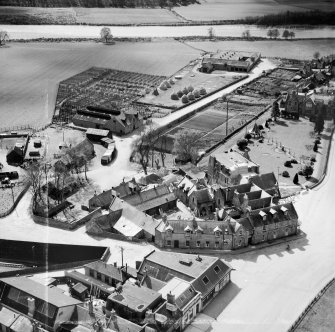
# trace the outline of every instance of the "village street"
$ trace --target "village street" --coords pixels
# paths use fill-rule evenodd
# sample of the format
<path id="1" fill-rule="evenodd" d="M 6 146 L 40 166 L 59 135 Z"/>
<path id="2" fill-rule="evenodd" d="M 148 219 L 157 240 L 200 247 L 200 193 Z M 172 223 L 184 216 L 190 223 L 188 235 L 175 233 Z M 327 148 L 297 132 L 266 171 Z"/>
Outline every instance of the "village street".
<path id="1" fill-rule="evenodd" d="M 225 292 L 221 293 L 204 311 L 203 315 L 187 329 L 187 332 L 205 330 L 209 327 L 208 331 L 242 331 L 252 332 L 256 331 L 279 332 L 286 331 L 302 312 L 314 297 L 335 274 L 334 262 L 335 242 L 332 237 L 335 232 L 335 218 L 332 209 L 334 197 L 335 168 L 335 153 L 333 144 L 329 162 L 329 173 L 325 178 L 321 185 L 307 193 L 302 193 L 295 204 L 301 223 L 301 230 L 306 233 L 306 237 L 289 243 L 291 250 L 286 251 L 286 244 L 278 245 L 240 255 L 234 255 L 223 257 L 236 271 L 232 271 L 232 283 Z M 334 137 L 331 143 L 334 144 Z"/>

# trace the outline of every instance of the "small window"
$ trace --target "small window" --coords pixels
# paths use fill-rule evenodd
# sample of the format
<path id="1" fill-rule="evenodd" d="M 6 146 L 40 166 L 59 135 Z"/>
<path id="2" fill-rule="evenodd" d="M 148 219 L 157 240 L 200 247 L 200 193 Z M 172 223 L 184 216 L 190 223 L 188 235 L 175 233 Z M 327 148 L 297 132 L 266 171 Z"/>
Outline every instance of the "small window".
<path id="1" fill-rule="evenodd" d="M 215 242 L 215 248 L 218 248 L 219 246 L 219 242 Z"/>
<path id="2" fill-rule="evenodd" d="M 194 289 L 190 288 L 189 291 L 192 295 L 193 294 L 193 290 Z"/>
<path id="3" fill-rule="evenodd" d="M 219 266 L 215 266 L 214 269 L 215 273 L 218 274 L 221 270 Z"/>
<path id="4" fill-rule="evenodd" d="M 204 276 L 202 280 L 206 286 L 209 282 L 209 280 L 207 276 Z"/>
<path id="5" fill-rule="evenodd" d="M 171 246 L 171 240 L 167 240 L 166 244 L 167 242 L 167 246 Z"/>
<path id="6" fill-rule="evenodd" d="M 95 277 L 99 280 L 101 280 L 101 273 L 97 272 L 97 277 Z"/>
<path id="7" fill-rule="evenodd" d="M 216 231 L 215 234 L 216 237 L 219 237 L 220 236 L 220 232 L 218 231 Z"/>
<path id="8" fill-rule="evenodd" d="M 190 241 L 186 241 L 185 245 L 187 246 L 185 247 L 189 247 L 190 245 Z"/>
<path id="9" fill-rule="evenodd" d="M 200 247 L 200 241 L 197 241 L 196 244 L 197 247 Z"/>
<path id="10" fill-rule="evenodd" d="M 242 230 L 240 230 L 239 235 L 242 236 Z"/>
<path id="11" fill-rule="evenodd" d="M 239 241 L 239 246 L 241 246 L 242 242 L 241 238 Z"/>
<path id="12" fill-rule="evenodd" d="M 210 242 L 208 241 L 206 241 L 206 247 L 209 247 L 210 246 Z"/>

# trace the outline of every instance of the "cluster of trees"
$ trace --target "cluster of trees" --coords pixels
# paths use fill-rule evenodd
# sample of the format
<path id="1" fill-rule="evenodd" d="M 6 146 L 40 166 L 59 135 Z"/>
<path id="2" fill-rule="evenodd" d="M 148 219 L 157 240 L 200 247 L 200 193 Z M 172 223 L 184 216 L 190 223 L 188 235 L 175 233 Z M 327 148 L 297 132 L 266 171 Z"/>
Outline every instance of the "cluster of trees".
<path id="1" fill-rule="evenodd" d="M 1 30 L 0 33 L 0 46 L 1 46 L 5 45 L 8 40 L 9 40 L 9 36 L 7 32 L 8 31 Z"/>
<path id="2" fill-rule="evenodd" d="M 146 7 L 165 7 L 176 6 L 180 5 L 185 6 L 192 4 L 196 2 L 196 0 L 51 0 L 48 1 L 44 0 L 3 0 L 1 4 L 3 6 L 12 6 L 35 7 L 80 7 L 95 8 L 116 7 L 123 8 Z"/>
<path id="3" fill-rule="evenodd" d="M 288 11 L 276 14 L 272 14 L 256 17 L 247 17 L 242 23 L 249 24 L 254 24 L 266 26 L 271 26 L 294 25 L 334 25 L 335 23 L 334 17 L 335 11 L 322 12 L 315 10 L 316 11 L 296 12 L 292 12 Z"/>
<path id="4" fill-rule="evenodd" d="M 274 29 L 269 29 L 267 33 L 267 36 L 271 39 L 277 39 L 280 35 L 280 33 L 278 29 L 276 28 Z M 286 29 L 285 29 L 282 34 L 282 38 L 286 39 L 291 38 L 292 40 L 295 36 L 295 32 L 294 31 L 290 31 Z"/>
<path id="5" fill-rule="evenodd" d="M 162 166 L 165 167 L 166 152 L 170 149 L 167 137 L 163 133 L 160 129 L 155 129 L 151 126 L 144 130 L 140 136 L 133 142 L 132 151 L 132 161 L 134 159 L 140 163 L 145 174 L 146 174 L 151 161 L 151 167 L 154 167 L 154 163 L 159 168 L 159 160 L 155 158 L 156 153 L 160 155 Z M 184 129 L 177 132 L 174 136 L 174 142 L 172 152 L 177 160 L 185 162 L 190 162 L 195 163 L 199 156 L 199 152 L 203 147 L 203 143 L 199 140 L 202 136 L 198 131 L 190 129 Z"/>
<path id="6" fill-rule="evenodd" d="M 251 35 L 250 30 L 244 30 L 246 31 L 242 32 L 242 38 L 249 39 L 251 38 Z"/>

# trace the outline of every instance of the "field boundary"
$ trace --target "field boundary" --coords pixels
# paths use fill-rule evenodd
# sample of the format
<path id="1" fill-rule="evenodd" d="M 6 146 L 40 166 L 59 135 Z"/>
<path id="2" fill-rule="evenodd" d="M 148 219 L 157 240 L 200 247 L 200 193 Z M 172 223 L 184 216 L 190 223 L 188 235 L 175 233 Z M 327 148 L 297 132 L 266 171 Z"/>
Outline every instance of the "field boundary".
<path id="1" fill-rule="evenodd" d="M 302 313 L 291 326 L 287 331 L 290 332 L 294 332 L 300 324 L 304 318 L 307 314 L 320 299 L 324 294 L 330 286 L 332 286 L 335 281 L 335 277 L 333 277 L 318 293 L 317 295 L 313 297 L 313 298 L 306 307 Z"/>

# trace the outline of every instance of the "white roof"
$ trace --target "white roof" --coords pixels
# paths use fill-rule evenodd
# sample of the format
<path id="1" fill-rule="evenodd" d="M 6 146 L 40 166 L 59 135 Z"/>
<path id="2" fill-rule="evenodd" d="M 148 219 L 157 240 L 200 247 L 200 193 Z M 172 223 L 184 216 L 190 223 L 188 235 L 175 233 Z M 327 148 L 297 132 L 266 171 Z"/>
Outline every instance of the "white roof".
<path id="1" fill-rule="evenodd" d="M 161 296 L 165 299 L 167 298 L 167 294 L 171 292 L 177 298 L 182 294 L 189 288 L 191 288 L 191 284 L 188 282 L 179 278 L 175 277 L 170 280 L 169 281 L 164 287 L 157 291 L 163 295 Z"/>
<path id="2" fill-rule="evenodd" d="M 222 232 L 221 228 L 217 226 L 214 228 L 214 232 L 220 231 L 221 232 Z"/>
<path id="3" fill-rule="evenodd" d="M 114 226 L 115 231 L 116 230 L 125 236 L 129 237 L 133 237 L 140 233 L 142 229 L 138 226 L 123 216 L 120 217 L 120 218 Z"/>
<path id="4" fill-rule="evenodd" d="M 277 211 L 272 208 L 268 211 L 273 215 L 277 213 Z"/>
<path id="5" fill-rule="evenodd" d="M 260 211 L 259 214 L 262 218 L 263 217 L 267 215 L 266 214 L 264 211 Z"/>

